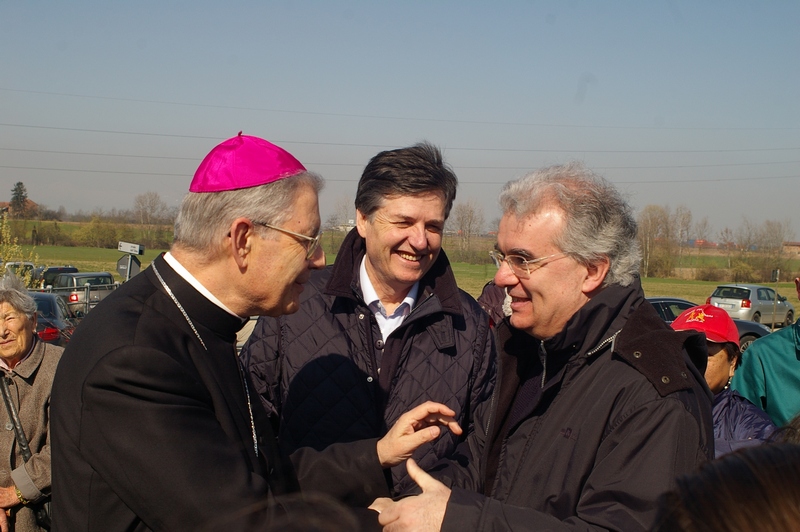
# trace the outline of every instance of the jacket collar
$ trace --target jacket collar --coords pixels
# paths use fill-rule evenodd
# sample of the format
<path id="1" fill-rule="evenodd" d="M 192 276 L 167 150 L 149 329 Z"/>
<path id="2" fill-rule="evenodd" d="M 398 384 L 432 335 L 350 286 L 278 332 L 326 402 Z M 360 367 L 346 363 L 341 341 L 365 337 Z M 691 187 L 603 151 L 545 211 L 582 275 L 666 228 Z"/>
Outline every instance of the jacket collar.
<path id="1" fill-rule="evenodd" d="M 628 287 L 613 285 L 607 287 L 588 302 L 570 319 L 564 329 L 553 337 L 542 342 L 547 358 L 547 381 L 552 382 L 570 361 L 595 357 L 607 349 L 596 347 L 610 345 L 614 352 L 649 379 L 662 396 L 690 386 L 687 370 L 692 373 L 699 382 L 704 383 L 703 375 L 707 361 L 707 353 L 703 335 L 692 331 L 676 332 L 663 321 L 644 297 L 639 277 Z M 540 343 L 524 332 L 511 327 L 507 319 L 497 326 L 498 344 L 501 353 L 505 353 L 501 366 L 503 379 L 519 380 L 531 365 L 531 358 L 537 359 L 537 347 Z M 674 354 L 686 350 L 688 360 Z"/>
<path id="2" fill-rule="evenodd" d="M 39 339 L 34 332 L 34 344 L 31 352 L 29 356 L 19 363 L 13 368 L 12 372 L 21 376 L 22 378 L 27 379 L 37 370 L 43 358 L 45 350 L 47 344 Z"/>
<path id="3" fill-rule="evenodd" d="M 201 294 L 182 277 L 164 260 L 163 256 L 159 255 L 153 262 L 162 278 L 196 326 L 200 325 L 211 331 L 226 342 L 234 342 L 236 338 L 236 333 L 243 327 L 247 320 L 238 317 L 230 314 Z M 165 292 L 163 287 L 152 269 L 148 268 L 146 272 L 150 280 L 160 291 Z M 171 299 L 169 293 L 164 295 Z"/>
<path id="4" fill-rule="evenodd" d="M 359 235 L 357 229 L 352 229 L 345 238 L 341 245 L 335 261 L 332 267 L 331 275 L 325 287 L 326 294 L 338 297 L 344 297 L 357 300 L 362 300 L 359 278 L 359 266 L 366 252 L 365 239 Z M 463 315 L 463 310 L 459 298 L 459 291 L 448 258 L 442 249 L 436 260 L 430 269 L 420 281 L 419 290 L 416 302 L 417 306 L 434 295 L 439 300 L 442 310 L 447 313 Z"/>

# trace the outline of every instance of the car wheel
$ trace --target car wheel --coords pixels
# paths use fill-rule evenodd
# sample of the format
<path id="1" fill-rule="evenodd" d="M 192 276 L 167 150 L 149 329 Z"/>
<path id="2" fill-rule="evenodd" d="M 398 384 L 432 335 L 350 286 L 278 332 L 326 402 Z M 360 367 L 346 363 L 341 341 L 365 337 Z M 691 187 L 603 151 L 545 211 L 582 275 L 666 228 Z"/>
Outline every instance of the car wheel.
<path id="1" fill-rule="evenodd" d="M 761 321 L 761 317 L 760 313 L 757 312 L 753 315 L 752 320 L 752 321 L 756 323 L 760 323 Z"/>
<path id="2" fill-rule="evenodd" d="M 746 350 L 758 337 L 752 334 L 748 334 L 740 337 L 740 349 L 742 352 Z"/>
<path id="3" fill-rule="evenodd" d="M 792 326 L 793 322 L 793 315 L 792 311 L 788 311 L 783 325 L 786 327 Z"/>

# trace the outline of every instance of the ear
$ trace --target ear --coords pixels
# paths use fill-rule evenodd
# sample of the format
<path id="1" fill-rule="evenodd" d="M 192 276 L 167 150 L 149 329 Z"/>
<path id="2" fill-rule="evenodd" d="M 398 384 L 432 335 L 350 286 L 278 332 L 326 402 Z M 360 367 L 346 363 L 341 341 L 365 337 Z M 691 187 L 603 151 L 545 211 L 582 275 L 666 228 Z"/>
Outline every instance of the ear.
<path id="1" fill-rule="evenodd" d="M 361 211 L 357 209 L 356 212 L 356 223 L 359 235 L 363 238 L 366 238 L 366 226 L 368 222 L 367 218 Z"/>
<path id="2" fill-rule="evenodd" d="M 591 294 L 601 287 L 609 270 L 610 265 L 607 257 L 603 257 L 602 259 L 586 267 L 587 275 L 583 283 L 582 291 L 586 294 Z"/>
<path id="3" fill-rule="evenodd" d="M 231 223 L 230 230 L 228 237 L 229 241 L 228 245 L 231 255 L 241 269 L 247 267 L 247 259 L 250 253 L 252 241 L 256 236 L 252 222 L 246 218 L 237 218 Z"/>
<path id="4" fill-rule="evenodd" d="M 735 373 L 736 365 L 736 358 L 734 358 L 734 360 L 730 362 L 729 369 L 729 378 L 733 378 Z"/>

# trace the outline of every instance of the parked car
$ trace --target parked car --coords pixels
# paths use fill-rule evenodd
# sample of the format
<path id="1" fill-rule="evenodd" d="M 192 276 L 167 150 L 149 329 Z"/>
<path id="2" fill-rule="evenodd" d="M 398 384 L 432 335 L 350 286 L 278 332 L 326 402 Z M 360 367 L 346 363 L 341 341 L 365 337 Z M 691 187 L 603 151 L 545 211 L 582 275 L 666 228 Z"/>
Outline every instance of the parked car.
<path id="1" fill-rule="evenodd" d="M 79 320 L 77 316 L 69 309 L 64 298 L 58 294 L 39 292 L 29 292 L 37 304 L 37 323 L 36 334 L 43 341 L 61 346 L 65 346 L 69 341 Z"/>
<path id="2" fill-rule="evenodd" d="M 22 278 L 26 275 L 34 276 L 35 266 L 33 262 L 25 262 L 11 261 L 5 263 L 5 269 L 17 275 Z"/>
<path id="3" fill-rule="evenodd" d="M 728 284 L 718 286 L 707 300 L 706 303 L 722 308 L 733 318 L 753 321 L 759 323 L 778 324 L 789 327 L 794 321 L 794 306 L 783 296 L 776 294 L 775 290 L 766 286 L 747 284 Z"/>
<path id="4" fill-rule="evenodd" d="M 65 297 L 68 301 L 68 305 L 73 312 L 81 312 L 86 313 L 93 308 L 104 298 L 120 285 L 114 281 L 113 275 L 108 272 L 80 272 L 76 273 L 61 273 L 55 277 L 51 291 Z"/>
<path id="5" fill-rule="evenodd" d="M 44 269 L 41 275 L 42 285 L 42 289 L 53 285 L 56 276 L 62 273 L 77 273 L 78 269 L 72 266 L 54 266 Z"/>
<path id="6" fill-rule="evenodd" d="M 698 305 L 690 301 L 678 298 L 666 297 L 648 297 L 647 299 L 655 308 L 661 318 L 670 323 L 676 319 L 679 314 L 688 309 Z M 757 339 L 771 333 L 769 328 L 759 323 L 734 318 L 733 320 L 737 327 L 739 333 L 740 349 L 743 351 Z"/>

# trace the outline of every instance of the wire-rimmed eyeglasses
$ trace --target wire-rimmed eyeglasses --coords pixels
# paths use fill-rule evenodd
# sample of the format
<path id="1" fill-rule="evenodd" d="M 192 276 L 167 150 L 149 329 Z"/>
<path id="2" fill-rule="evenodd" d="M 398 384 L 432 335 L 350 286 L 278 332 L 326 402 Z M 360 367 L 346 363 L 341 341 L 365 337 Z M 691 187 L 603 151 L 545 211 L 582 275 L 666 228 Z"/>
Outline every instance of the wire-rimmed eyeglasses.
<path id="1" fill-rule="evenodd" d="M 277 226 L 258 221 L 252 220 L 253 223 L 270 229 L 276 230 L 303 240 L 307 242 L 306 247 L 306 261 L 312 258 L 319 247 L 322 234 L 320 233 L 313 237 L 294 232 Z"/>
<path id="2" fill-rule="evenodd" d="M 493 250 L 489 253 L 496 267 L 499 269 L 504 261 L 507 263 L 515 276 L 522 279 L 527 279 L 532 272 L 544 266 L 543 261 L 560 256 L 565 256 L 567 253 L 561 252 L 534 259 L 527 259 L 523 256 L 510 254 L 505 256 L 501 251 Z"/>

